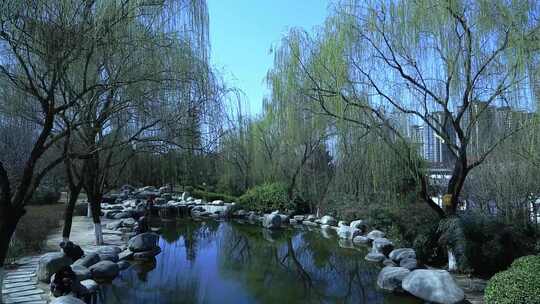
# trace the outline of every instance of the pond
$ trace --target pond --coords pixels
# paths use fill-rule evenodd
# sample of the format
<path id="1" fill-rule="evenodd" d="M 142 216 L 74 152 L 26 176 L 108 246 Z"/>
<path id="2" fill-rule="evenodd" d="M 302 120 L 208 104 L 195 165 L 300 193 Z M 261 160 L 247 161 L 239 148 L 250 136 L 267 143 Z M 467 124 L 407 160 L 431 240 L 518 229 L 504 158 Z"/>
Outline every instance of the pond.
<path id="1" fill-rule="evenodd" d="M 376 303 L 395 304 L 422 303 L 413 298 L 388 294 L 376 289 L 376 280 L 379 269 L 377 265 L 363 260 L 368 248 L 344 248 L 349 244 L 339 243 L 332 230 L 324 233 L 317 229 L 310 231 L 305 229 L 289 228 L 274 232 L 253 225 L 231 222 L 181 220 L 174 222 L 163 223 L 160 244 L 162 250 L 153 263 L 134 265 L 120 274 L 101 294 L 103 304 L 122 303 L 300 303 Z"/>

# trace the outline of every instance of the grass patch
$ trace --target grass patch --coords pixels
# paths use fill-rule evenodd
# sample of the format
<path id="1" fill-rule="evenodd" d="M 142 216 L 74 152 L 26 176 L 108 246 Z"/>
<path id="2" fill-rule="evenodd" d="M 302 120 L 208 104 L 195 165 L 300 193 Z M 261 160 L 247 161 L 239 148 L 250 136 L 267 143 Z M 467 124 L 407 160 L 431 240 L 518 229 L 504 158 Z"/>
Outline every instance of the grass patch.
<path id="1" fill-rule="evenodd" d="M 31 205 L 25 207 L 27 211 L 25 215 L 21 219 L 18 225 L 8 253 L 7 262 L 9 263 L 20 257 L 38 253 L 40 252 L 45 241 L 50 231 L 60 226 L 60 221 L 63 217 L 64 209 L 64 204 L 52 204 L 48 205 Z"/>

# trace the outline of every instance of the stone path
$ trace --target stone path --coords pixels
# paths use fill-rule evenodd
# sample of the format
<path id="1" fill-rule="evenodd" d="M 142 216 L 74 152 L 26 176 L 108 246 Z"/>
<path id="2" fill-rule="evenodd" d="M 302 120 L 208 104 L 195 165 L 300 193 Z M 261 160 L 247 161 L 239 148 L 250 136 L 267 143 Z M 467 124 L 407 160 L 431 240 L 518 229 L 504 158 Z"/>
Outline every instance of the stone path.
<path id="1" fill-rule="evenodd" d="M 36 273 L 40 256 L 34 256 L 21 259 L 16 262 L 18 266 L 16 269 L 6 270 L 2 290 L 2 303 L 7 304 L 47 304 L 47 296 L 43 290 L 38 286 Z"/>

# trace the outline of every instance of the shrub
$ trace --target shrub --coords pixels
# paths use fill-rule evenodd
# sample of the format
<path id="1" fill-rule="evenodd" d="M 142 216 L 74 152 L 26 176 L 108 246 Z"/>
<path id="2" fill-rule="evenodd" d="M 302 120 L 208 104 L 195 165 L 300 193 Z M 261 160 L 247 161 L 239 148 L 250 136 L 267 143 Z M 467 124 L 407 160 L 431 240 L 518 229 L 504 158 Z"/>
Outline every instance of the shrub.
<path id="1" fill-rule="evenodd" d="M 12 262 L 16 258 L 26 255 L 38 253 L 43 249 L 42 247 L 50 231 L 60 226 L 60 220 L 62 219 L 64 210 L 64 204 L 55 204 L 52 205 L 28 206 L 25 208 L 27 212 L 21 219 L 16 229 L 14 238 L 8 252 L 8 262 Z"/>
<path id="2" fill-rule="evenodd" d="M 28 203 L 28 205 L 38 205 L 55 204 L 59 201 L 61 194 L 60 192 L 54 190 L 43 188 L 38 188 L 34 193 L 32 197 Z"/>
<path id="3" fill-rule="evenodd" d="M 485 290 L 485 300 L 487 304 L 512 304 L 516 303 L 539 304 L 540 300 L 540 276 L 539 270 L 540 266 L 540 256 L 528 256 L 516 260 L 508 270 L 498 273 L 490 279 Z"/>
<path id="4" fill-rule="evenodd" d="M 279 183 L 267 183 L 250 189 L 240 197 L 239 201 L 243 208 L 256 211 L 267 212 L 278 210 L 284 211 L 285 210 L 297 210 L 295 202 L 289 200 L 286 185 Z"/>
<path id="5" fill-rule="evenodd" d="M 534 272 L 540 274 L 540 256 L 530 255 L 532 256 L 525 256 L 517 259 L 512 263 L 511 268 L 511 269 L 515 269 Z"/>
<path id="6" fill-rule="evenodd" d="M 461 216 L 466 242 L 466 248 L 465 252 L 469 265 L 476 275 L 489 276 L 508 268 L 516 258 L 534 253 L 535 236 L 533 231 L 529 231 L 527 227 L 510 225 L 506 224 L 501 220 L 495 217 L 491 217 L 475 212 Z"/>

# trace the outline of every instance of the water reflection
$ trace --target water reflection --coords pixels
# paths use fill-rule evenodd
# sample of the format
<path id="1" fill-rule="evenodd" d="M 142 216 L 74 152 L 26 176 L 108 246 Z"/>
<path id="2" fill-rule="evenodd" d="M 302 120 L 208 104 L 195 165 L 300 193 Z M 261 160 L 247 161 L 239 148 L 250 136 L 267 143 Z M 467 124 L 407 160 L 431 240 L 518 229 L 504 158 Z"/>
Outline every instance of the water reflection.
<path id="1" fill-rule="evenodd" d="M 366 253 L 354 248 L 341 248 L 334 236 L 326 231 L 324 237 L 320 231 L 295 230 L 271 231 L 254 226 L 227 222 L 198 222 L 187 220 L 164 223 L 160 244 L 162 251 L 151 264 L 134 265 L 122 273 L 111 285 L 104 288 L 102 303 L 114 303 L 383 303 L 387 304 L 408 303 L 419 303 L 411 299 L 389 295 L 377 290 L 374 284 L 378 271 L 376 267 L 363 259 Z"/>

